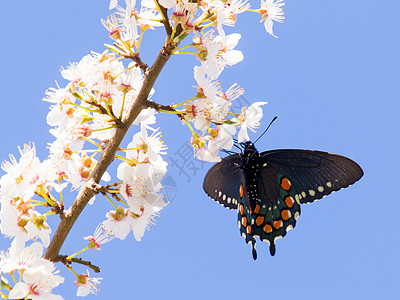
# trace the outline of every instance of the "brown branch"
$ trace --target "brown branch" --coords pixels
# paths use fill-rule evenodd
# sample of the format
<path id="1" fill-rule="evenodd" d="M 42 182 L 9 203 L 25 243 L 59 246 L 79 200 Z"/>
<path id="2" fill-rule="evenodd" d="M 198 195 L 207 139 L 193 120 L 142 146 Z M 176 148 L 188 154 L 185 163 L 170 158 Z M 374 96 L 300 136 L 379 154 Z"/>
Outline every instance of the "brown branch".
<path id="1" fill-rule="evenodd" d="M 146 103 L 146 104 L 148 107 L 153 108 L 159 112 L 161 110 L 175 112 L 177 111 L 170 105 L 171 106 L 167 106 L 160 104 L 156 103 L 152 101 L 147 100 Z"/>
<path id="2" fill-rule="evenodd" d="M 146 103 L 148 107 L 153 108 L 157 111 L 159 112 L 162 111 L 167 111 L 171 112 L 176 113 L 176 114 L 179 118 L 183 119 L 184 118 L 183 114 L 177 113 L 176 112 L 178 111 L 175 109 L 170 105 L 168 106 L 156 103 L 152 101 L 147 100 Z"/>
<path id="3" fill-rule="evenodd" d="M 120 119 L 114 115 L 114 114 L 111 108 L 109 111 L 100 104 L 99 104 L 92 100 L 93 101 L 86 102 L 89 104 L 94 106 L 99 109 L 100 113 L 109 116 L 111 116 L 113 120 L 117 126 L 123 126 L 123 125 Z"/>
<path id="4" fill-rule="evenodd" d="M 124 58 L 130 59 L 134 61 L 139 68 L 143 71 L 143 73 L 147 74 L 148 70 L 149 72 L 149 67 L 143 62 L 139 56 L 139 53 L 135 54 L 137 55 L 132 55 L 134 54 L 124 56 Z"/>
<path id="5" fill-rule="evenodd" d="M 54 206 L 50 209 L 53 211 L 57 214 L 59 214 L 61 219 L 64 217 L 64 205 L 62 204 L 56 204 L 58 205 L 54 207 Z"/>
<path id="6" fill-rule="evenodd" d="M 160 8 L 161 12 L 162 16 L 163 14 L 162 22 L 165 28 L 166 34 L 167 32 L 168 40 L 171 36 L 172 32 L 172 28 L 170 24 L 167 11 L 168 11 L 167 9 L 160 5 L 158 0 L 157 1 L 158 7 Z"/>
<path id="7" fill-rule="evenodd" d="M 86 266 L 92 269 L 95 273 L 99 273 L 101 271 L 100 267 L 94 265 L 89 261 L 82 260 L 82 258 L 78 258 L 72 257 L 74 258 L 67 259 L 68 256 L 66 255 L 57 255 L 55 259 L 55 261 L 60 261 L 66 265 L 70 265 L 72 261 L 73 262 L 78 263 Z"/>
<path id="8" fill-rule="evenodd" d="M 60 223 L 45 253 L 44 257 L 51 261 L 55 261 L 64 242 L 73 225 L 89 201 L 96 193 L 91 186 L 93 182 L 98 183 L 108 167 L 114 160 L 116 151 L 118 150 L 121 143 L 130 126 L 142 110 L 146 108 L 147 100 L 149 94 L 156 80 L 164 66 L 170 57 L 175 47 L 169 43 L 165 43 L 158 55 L 153 65 L 145 77 L 142 87 L 135 101 L 127 115 L 122 121 L 123 126 L 118 126 L 114 135 L 108 142 L 86 184 L 80 191 L 70 209 L 65 213 L 65 217 L 61 219 Z"/>

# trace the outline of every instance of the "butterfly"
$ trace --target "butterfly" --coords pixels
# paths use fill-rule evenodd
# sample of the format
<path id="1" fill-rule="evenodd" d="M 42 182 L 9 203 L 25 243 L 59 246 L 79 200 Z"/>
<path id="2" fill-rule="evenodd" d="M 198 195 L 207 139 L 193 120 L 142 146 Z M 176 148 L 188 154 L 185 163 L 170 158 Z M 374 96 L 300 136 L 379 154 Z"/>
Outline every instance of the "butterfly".
<path id="1" fill-rule="evenodd" d="M 359 165 L 350 159 L 343 156 L 320 151 L 289 149 L 272 150 L 259 153 L 252 142 L 240 143 L 244 150 L 240 153 L 231 154 L 214 165 L 207 173 L 203 184 L 203 188 L 207 195 L 227 208 L 238 210 L 238 224 L 241 234 L 245 239 L 246 243 L 251 243 L 253 259 L 257 259 L 257 253 L 255 249 L 256 237 L 269 243 L 270 255 L 275 255 L 276 250 L 275 243 L 277 239 L 285 236 L 287 231 L 295 227 L 297 219 L 300 215 L 300 205 L 312 202 L 340 189 L 347 187 L 360 179 L 363 175 L 363 171 Z"/>

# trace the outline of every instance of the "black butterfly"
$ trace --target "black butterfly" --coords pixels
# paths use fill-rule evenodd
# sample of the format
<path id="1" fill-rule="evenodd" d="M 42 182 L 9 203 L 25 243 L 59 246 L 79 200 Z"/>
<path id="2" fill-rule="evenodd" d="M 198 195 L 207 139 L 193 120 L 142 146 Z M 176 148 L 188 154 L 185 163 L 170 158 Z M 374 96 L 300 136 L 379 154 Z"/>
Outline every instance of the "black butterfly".
<path id="1" fill-rule="evenodd" d="M 244 149 L 243 153 L 238 153 L 227 156 L 213 166 L 206 175 L 203 186 L 206 193 L 214 200 L 228 208 L 238 210 L 238 223 L 241 234 L 245 239 L 247 244 L 251 242 L 253 258 L 257 258 L 255 247 L 255 237 L 269 242 L 271 255 L 275 255 L 275 240 L 286 235 L 287 231 L 295 227 L 296 221 L 300 214 L 300 204 L 309 203 L 352 184 L 363 176 L 363 172 L 359 165 L 348 158 L 338 155 L 325 152 L 308 150 L 273 150 L 259 153 L 252 142 L 240 143 Z"/>

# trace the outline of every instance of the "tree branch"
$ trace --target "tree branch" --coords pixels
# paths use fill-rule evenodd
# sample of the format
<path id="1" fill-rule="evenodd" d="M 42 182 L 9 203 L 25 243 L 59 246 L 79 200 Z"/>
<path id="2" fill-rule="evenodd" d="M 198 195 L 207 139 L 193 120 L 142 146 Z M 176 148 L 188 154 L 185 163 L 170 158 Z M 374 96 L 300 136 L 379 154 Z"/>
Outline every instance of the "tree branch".
<path id="1" fill-rule="evenodd" d="M 55 261 L 60 261 L 66 265 L 70 265 L 72 261 L 73 262 L 78 263 L 86 266 L 92 269 L 95 273 L 99 273 L 101 271 L 100 267 L 94 265 L 89 261 L 82 260 L 82 258 L 76 258 L 74 257 L 67 260 L 67 255 L 57 255 L 55 259 Z"/>
<path id="2" fill-rule="evenodd" d="M 172 107 L 171 105 L 167 106 L 165 105 L 159 104 L 155 102 L 147 100 L 146 103 L 147 106 L 155 109 L 155 110 L 159 112 L 161 111 L 165 111 L 175 113 L 178 117 L 182 119 L 184 118 L 183 114 L 177 113 L 177 110 Z"/>
<path id="3" fill-rule="evenodd" d="M 168 10 L 159 4 L 159 1 L 157 0 L 157 4 L 160 10 L 161 10 L 161 14 L 163 15 L 163 18 L 162 22 L 165 28 L 166 34 L 167 32 L 168 39 L 170 38 L 172 33 L 172 29 L 169 21 L 168 14 Z"/>
<path id="4" fill-rule="evenodd" d="M 143 109 L 147 108 L 147 98 L 156 80 L 164 66 L 170 57 L 175 46 L 166 42 L 160 51 L 153 65 L 145 77 L 143 84 L 135 102 L 126 116 L 122 121 L 122 126 L 118 126 L 114 135 L 106 144 L 106 146 L 88 180 L 80 192 L 69 210 L 65 212 L 65 217 L 61 219 L 60 223 L 43 257 L 53 262 L 57 261 L 57 257 L 64 242 L 73 225 L 89 201 L 96 193 L 92 188 L 92 182 L 98 183 L 110 164 L 114 161 L 115 154 L 128 130 L 132 123 Z"/>
<path id="5" fill-rule="evenodd" d="M 147 74 L 149 68 L 148 68 L 147 64 L 144 63 L 139 56 L 139 52 L 138 54 L 134 55 L 133 54 L 124 56 L 124 58 L 130 59 L 134 61 L 139 68 L 143 71 L 143 73 Z"/>

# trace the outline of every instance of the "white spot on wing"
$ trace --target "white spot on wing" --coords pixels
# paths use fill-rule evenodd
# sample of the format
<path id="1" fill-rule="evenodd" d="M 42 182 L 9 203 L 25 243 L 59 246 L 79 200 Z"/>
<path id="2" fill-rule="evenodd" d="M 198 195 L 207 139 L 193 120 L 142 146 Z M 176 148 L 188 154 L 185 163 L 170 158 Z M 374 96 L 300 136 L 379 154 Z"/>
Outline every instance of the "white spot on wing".
<path id="1" fill-rule="evenodd" d="M 295 196 L 295 200 L 299 205 L 299 201 L 300 199 L 298 194 L 296 194 Z"/>

